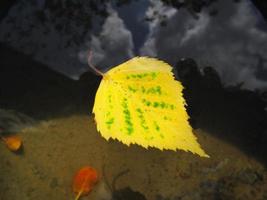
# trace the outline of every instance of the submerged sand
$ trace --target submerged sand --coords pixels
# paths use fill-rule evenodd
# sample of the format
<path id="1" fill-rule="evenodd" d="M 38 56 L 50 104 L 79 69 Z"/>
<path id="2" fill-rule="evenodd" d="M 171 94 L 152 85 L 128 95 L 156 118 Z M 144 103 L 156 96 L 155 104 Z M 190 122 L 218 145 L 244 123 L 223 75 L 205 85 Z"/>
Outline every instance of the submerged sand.
<path id="1" fill-rule="evenodd" d="M 89 199 L 93 200 L 110 199 L 114 190 L 129 187 L 134 191 L 140 192 L 148 199 L 257 199 L 267 199 L 267 177 L 265 169 L 261 163 L 246 155 L 238 149 L 200 130 L 195 131 L 201 145 L 212 158 L 201 158 L 196 155 L 181 151 L 162 151 L 152 148 L 146 149 L 136 145 L 127 146 L 117 141 L 105 141 L 97 131 L 92 116 L 75 114 L 71 116 L 37 122 L 34 126 L 22 129 L 18 134 L 23 140 L 24 147 L 22 153 L 14 154 L 7 149 L 4 144 L 0 144 L 0 199 L 7 200 L 37 200 L 48 199 L 52 200 L 69 199 L 75 199 L 71 187 L 74 174 L 83 166 L 89 165 L 97 169 L 101 176 L 100 181 L 89 195 L 80 199 Z M 126 170 L 130 170 L 116 180 L 116 188 L 110 191 L 108 186 L 117 175 Z"/>

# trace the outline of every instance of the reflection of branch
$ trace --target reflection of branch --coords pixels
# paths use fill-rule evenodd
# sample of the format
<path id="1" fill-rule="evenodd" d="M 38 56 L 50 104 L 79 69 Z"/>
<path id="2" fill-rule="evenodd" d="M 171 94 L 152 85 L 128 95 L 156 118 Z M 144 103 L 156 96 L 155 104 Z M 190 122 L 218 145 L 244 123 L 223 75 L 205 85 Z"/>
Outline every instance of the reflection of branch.
<path id="1" fill-rule="evenodd" d="M 107 179 L 105 171 L 105 165 L 103 165 L 102 170 L 104 181 L 105 181 L 107 186 L 111 193 L 115 193 L 113 192 L 116 191 L 116 182 L 118 179 L 119 178 L 124 175 L 126 174 L 131 170 L 127 169 L 117 174 L 113 179 L 111 185 L 110 185 L 108 180 Z"/>
<path id="2" fill-rule="evenodd" d="M 112 182 L 112 185 L 111 186 L 113 190 L 116 190 L 116 182 L 118 179 L 119 178 L 124 175 L 128 173 L 128 172 L 131 170 L 127 169 L 121 172 L 115 176 Z"/>
<path id="3" fill-rule="evenodd" d="M 105 171 L 105 165 L 103 165 L 102 168 L 103 177 L 106 184 L 111 193 L 113 193 L 113 190 L 109 183 L 109 181 L 107 179 Z"/>

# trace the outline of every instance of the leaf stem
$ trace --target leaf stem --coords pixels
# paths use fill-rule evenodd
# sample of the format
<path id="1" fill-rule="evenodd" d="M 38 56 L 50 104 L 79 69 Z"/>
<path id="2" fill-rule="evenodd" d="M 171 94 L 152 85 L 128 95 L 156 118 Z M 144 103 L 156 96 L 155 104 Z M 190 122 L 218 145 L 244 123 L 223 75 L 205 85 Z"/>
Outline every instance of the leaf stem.
<path id="1" fill-rule="evenodd" d="M 88 54 L 88 61 L 87 59 L 89 67 L 93 69 L 96 74 L 101 76 L 104 77 L 104 73 L 103 73 L 95 67 L 92 63 L 92 51 L 90 50 Z"/>
<path id="2" fill-rule="evenodd" d="M 78 200 L 80 197 L 83 191 L 83 189 L 81 189 L 77 195 L 76 194 L 75 200 Z"/>

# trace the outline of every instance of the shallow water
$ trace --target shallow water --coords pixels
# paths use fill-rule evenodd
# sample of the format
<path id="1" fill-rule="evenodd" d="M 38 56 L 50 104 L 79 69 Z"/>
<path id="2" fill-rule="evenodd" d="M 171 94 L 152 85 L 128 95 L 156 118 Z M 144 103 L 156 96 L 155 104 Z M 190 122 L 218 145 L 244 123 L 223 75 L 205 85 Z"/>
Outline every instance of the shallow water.
<path id="1" fill-rule="evenodd" d="M 266 172 L 261 164 L 245 155 L 233 146 L 219 140 L 200 130 L 195 131 L 199 141 L 210 155 L 210 159 L 199 157 L 190 153 L 182 152 L 162 151 L 151 148 L 147 150 L 137 145 L 126 146 L 116 141 L 105 141 L 96 131 L 92 118 L 85 115 L 74 115 L 69 117 L 45 121 L 33 127 L 22 130 L 19 134 L 23 140 L 24 146 L 23 153 L 17 155 L 10 152 L 4 145 L 0 145 L 1 159 L 1 199 L 74 199 L 71 187 L 72 179 L 76 171 L 83 166 L 89 165 L 95 167 L 102 177 L 90 196 L 83 199 L 110 199 L 111 194 L 106 181 L 110 184 L 115 177 L 123 171 L 130 170 L 116 181 L 116 190 L 128 187 L 143 194 L 148 199 L 164 198 L 174 199 L 179 197 L 186 199 L 206 199 L 212 196 L 235 198 L 239 196 L 245 199 L 254 198 L 253 192 L 257 194 L 258 199 L 266 198 Z M 201 197 L 193 198 L 192 195 L 198 195 Z"/>
<path id="2" fill-rule="evenodd" d="M 1 12 L 0 37 L 1 72 L 0 77 L 0 126 L 7 132 L 19 135 L 23 141 L 23 150 L 17 153 L 10 152 L 3 143 L 0 143 L 0 199 L 11 200 L 49 199 L 54 200 L 75 198 L 72 189 L 73 176 L 82 166 L 91 165 L 100 173 L 100 181 L 89 195 L 81 198 L 98 200 L 119 199 L 177 200 L 224 199 L 267 199 L 267 179 L 266 166 L 267 118 L 266 75 L 267 29 L 266 22 L 252 3 L 246 0 L 236 3 L 232 1 L 216 1 L 208 6 L 203 6 L 200 13 L 189 3 L 178 10 L 159 1 L 148 0 L 128 1 L 118 6 L 118 1 L 91 4 L 81 1 L 62 1 L 63 3 L 40 1 L 16 1 L 8 12 Z M 115 140 L 106 141 L 97 131 L 91 112 L 95 93 L 101 79 L 87 70 L 87 49 L 92 49 L 94 54 L 93 63 L 104 71 L 132 57 L 140 55 L 157 57 L 171 64 L 178 78 L 184 86 L 184 96 L 188 105 L 187 109 L 192 126 L 200 144 L 211 158 L 201 158 L 188 152 L 180 151 L 162 151 L 152 148 L 146 149 L 137 145 L 127 146 Z"/>

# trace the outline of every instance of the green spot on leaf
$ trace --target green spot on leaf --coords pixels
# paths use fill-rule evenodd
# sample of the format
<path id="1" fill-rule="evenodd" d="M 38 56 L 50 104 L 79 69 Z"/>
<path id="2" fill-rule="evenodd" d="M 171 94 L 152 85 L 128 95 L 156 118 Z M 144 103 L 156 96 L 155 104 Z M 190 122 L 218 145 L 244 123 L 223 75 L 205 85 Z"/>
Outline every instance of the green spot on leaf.
<path id="1" fill-rule="evenodd" d="M 137 89 L 132 87 L 133 86 L 128 86 L 129 91 L 134 92 L 134 93 L 137 92 Z"/>
<path id="2" fill-rule="evenodd" d="M 153 105 L 154 108 L 157 108 L 160 104 L 158 102 L 154 102 Z"/>
<path id="3" fill-rule="evenodd" d="M 122 104 L 124 117 L 124 121 L 126 126 L 125 129 L 126 127 L 127 134 L 131 134 L 133 131 L 133 124 L 131 120 L 131 115 L 130 111 L 128 107 L 128 100 L 125 98 L 123 98 Z"/>
<path id="4" fill-rule="evenodd" d="M 146 93 L 144 92 L 146 91 L 143 85 L 141 88 L 142 93 Z"/>
<path id="5" fill-rule="evenodd" d="M 166 103 L 165 102 L 161 102 L 160 105 L 160 106 L 163 110 L 166 106 Z"/>
<path id="6" fill-rule="evenodd" d="M 106 124 L 108 124 L 109 125 L 114 123 L 114 118 L 110 118 L 107 122 L 106 120 Z"/>
<path id="7" fill-rule="evenodd" d="M 110 129 L 112 124 L 114 123 L 114 118 L 110 118 L 105 122 L 106 124 L 108 129 Z"/>
<path id="8" fill-rule="evenodd" d="M 154 121 L 154 125 L 156 130 L 159 131 L 160 131 L 160 128 L 156 121 Z"/>
<path id="9" fill-rule="evenodd" d="M 156 87 L 156 91 L 160 96 L 162 94 L 161 87 L 159 86 Z"/>
<path id="10" fill-rule="evenodd" d="M 141 127 L 145 130 L 147 131 L 148 130 L 148 126 L 147 125 L 144 117 L 143 112 L 140 108 L 137 108 L 136 110 L 138 114 L 138 118 L 140 119 Z"/>
<path id="11" fill-rule="evenodd" d="M 111 95 L 109 95 L 108 98 L 109 103 L 111 103 Z"/>
<path id="12" fill-rule="evenodd" d="M 152 72 L 151 75 L 152 79 L 155 79 L 157 76 L 158 75 L 154 72 Z"/>
<path id="13" fill-rule="evenodd" d="M 128 135 L 131 135 L 133 132 L 133 128 L 132 127 L 128 127 L 127 130 Z"/>

